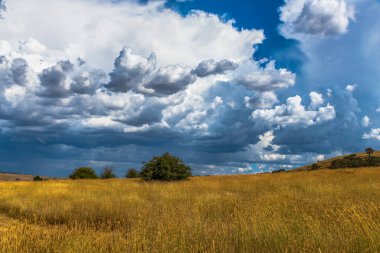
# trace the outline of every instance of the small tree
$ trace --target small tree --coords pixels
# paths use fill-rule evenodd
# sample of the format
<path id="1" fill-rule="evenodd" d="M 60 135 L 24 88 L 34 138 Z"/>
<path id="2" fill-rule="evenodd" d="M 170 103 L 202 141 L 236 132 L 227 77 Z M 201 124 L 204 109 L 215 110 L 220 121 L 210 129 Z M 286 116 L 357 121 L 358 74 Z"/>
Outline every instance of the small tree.
<path id="1" fill-rule="evenodd" d="M 88 167 L 80 167 L 82 168 L 78 168 L 74 169 L 72 173 L 69 177 L 71 179 L 97 179 L 98 177 L 93 169 Z"/>
<path id="2" fill-rule="evenodd" d="M 367 153 L 368 157 L 368 159 L 370 159 L 372 154 L 374 153 L 374 150 L 372 148 L 368 148 L 364 151 Z"/>
<path id="3" fill-rule="evenodd" d="M 103 169 L 101 174 L 101 178 L 103 179 L 107 179 L 116 178 L 116 176 L 113 171 L 113 168 L 111 167 L 106 167 L 104 168 Z"/>
<path id="4" fill-rule="evenodd" d="M 126 178 L 138 178 L 139 176 L 139 172 L 135 169 L 134 168 L 130 168 L 127 172 L 126 174 Z"/>
<path id="5" fill-rule="evenodd" d="M 191 176 L 191 168 L 185 165 L 182 159 L 178 157 L 174 156 L 169 153 L 166 153 L 161 156 L 157 156 L 153 157 L 150 161 L 144 164 L 140 174 L 144 180 L 158 180 L 165 181 L 182 180 L 186 179 Z"/>
<path id="6" fill-rule="evenodd" d="M 37 175 L 37 177 L 36 175 L 33 179 L 33 181 L 43 181 L 43 177 L 42 179 L 41 177 Z"/>

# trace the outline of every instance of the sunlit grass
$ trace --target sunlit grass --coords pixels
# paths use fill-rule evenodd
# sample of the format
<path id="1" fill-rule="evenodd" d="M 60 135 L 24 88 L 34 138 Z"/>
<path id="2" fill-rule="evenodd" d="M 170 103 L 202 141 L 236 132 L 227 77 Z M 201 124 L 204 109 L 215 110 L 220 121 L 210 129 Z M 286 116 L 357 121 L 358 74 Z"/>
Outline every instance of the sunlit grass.
<path id="1" fill-rule="evenodd" d="M 351 170 L 319 171 L 304 173 L 290 173 L 244 176 L 197 177 L 184 182 L 166 183 L 144 183 L 138 180 L 101 180 L 0 183 L 0 252 L 7 252 L 320 252 L 380 252 L 380 169 L 357 169 Z"/>

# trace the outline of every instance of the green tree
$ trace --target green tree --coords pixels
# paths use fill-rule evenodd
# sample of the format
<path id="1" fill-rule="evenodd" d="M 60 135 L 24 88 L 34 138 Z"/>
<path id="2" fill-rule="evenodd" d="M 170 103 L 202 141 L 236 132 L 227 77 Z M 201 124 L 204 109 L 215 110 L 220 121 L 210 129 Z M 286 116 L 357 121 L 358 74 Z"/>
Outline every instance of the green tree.
<path id="1" fill-rule="evenodd" d="M 131 168 L 127 171 L 126 176 L 126 178 L 138 178 L 140 176 L 139 173 L 136 169 L 132 168 Z"/>
<path id="2" fill-rule="evenodd" d="M 78 168 L 74 169 L 72 173 L 69 177 L 71 179 L 97 179 L 98 177 L 94 170 L 92 168 L 86 167 L 80 167 L 82 168 Z"/>
<path id="3" fill-rule="evenodd" d="M 368 148 L 364 151 L 367 153 L 368 157 L 368 159 L 370 159 L 372 154 L 374 153 L 374 150 L 372 148 Z"/>
<path id="4" fill-rule="evenodd" d="M 36 175 L 33 179 L 33 181 L 43 181 L 43 177 L 42 179 L 41 177 L 37 175 L 37 177 Z"/>
<path id="5" fill-rule="evenodd" d="M 169 153 L 166 153 L 161 156 L 157 156 L 153 157 L 150 161 L 144 164 L 140 174 L 143 179 L 148 181 L 153 180 L 169 181 L 178 180 L 182 180 L 186 179 L 191 176 L 191 169 L 189 166 L 185 165 L 182 159 L 178 157 L 174 156 Z"/>
<path id="6" fill-rule="evenodd" d="M 116 178 L 116 175 L 115 175 L 112 167 L 107 167 L 103 168 L 103 169 L 101 173 L 101 178 L 103 179 L 107 179 Z"/>

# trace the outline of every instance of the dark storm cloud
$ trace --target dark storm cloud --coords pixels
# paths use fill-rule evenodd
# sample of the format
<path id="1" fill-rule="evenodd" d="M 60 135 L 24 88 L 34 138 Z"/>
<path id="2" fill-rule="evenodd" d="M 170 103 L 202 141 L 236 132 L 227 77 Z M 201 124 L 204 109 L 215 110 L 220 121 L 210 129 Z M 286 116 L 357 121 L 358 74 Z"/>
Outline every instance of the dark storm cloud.
<path id="1" fill-rule="evenodd" d="M 44 70 L 39 76 L 40 82 L 43 89 L 39 96 L 54 98 L 64 98 L 70 96 L 70 91 L 66 83 L 67 78 L 67 74 L 74 70 L 74 65 L 69 61 L 61 61 L 54 66 L 50 68 Z"/>
<path id="2" fill-rule="evenodd" d="M 101 87 L 101 81 L 105 79 L 106 78 L 106 74 L 101 70 L 92 70 L 88 71 L 85 71 L 81 73 L 78 73 L 72 77 L 71 90 L 73 93 L 80 94 L 90 94 L 90 95 L 95 93 L 95 91 Z M 85 63 L 81 63 L 82 66 Z"/>
<path id="3" fill-rule="evenodd" d="M 117 120 L 125 124 L 133 126 L 138 127 L 145 125 L 150 125 L 152 124 L 161 122 L 163 115 L 162 111 L 166 106 L 155 99 L 153 97 L 152 99 L 148 99 L 144 104 L 144 105 L 140 107 L 135 111 L 130 113 L 124 117 L 120 118 L 121 119 Z"/>
<path id="4" fill-rule="evenodd" d="M 61 61 L 54 66 L 50 68 L 46 69 L 39 75 L 40 83 L 44 88 L 39 95 L 43 97 L 52 98 L 66 98 L 74 94 L 94 94 L 96 90 L 100 88 L 102 80 L 106 78 L 105 72 L 101 70 L 87 69 L 83 68 L 84 62 L 78 62 L 79 66 L 78 67 L 73 64 L 69 61 Z"/>
<path id="5" fill-rule="evenodd" d="M 185 69 L 179 66 L 173 65 L 171 66 L 167 66 L 159 69 L 152 77 L 147 83 L 144 87 L 148 89 L 152 89 L 155 95 L 161 96 L 162 95 L 170 95 L 186 89 L 188 85 L 193 84 L 196 80 L 196 76 L 192 73 L 190 69 Z"/>
<path id="6" fill-rule="evenodd" d="M 114 70 L 109 74 L 111 81 L 105 86 L 110 90 L 116 92 L 126 92 L 130 90 L 139 90 L 141 85 L 148 74 L 149 75 L 156 67 L 156 58 L 154 54 L 152 54 L 147 58 L 134 54 L 130 48 L 124 48 L 116 59 L 114 65 Z"/>
<path id="7" fill-rule="evenodd" d="M 189 67 L 182 67 L 178 65 L 168 65 L 157 69 L 156 64 L 156 58 L 153 52 L 148 58 L 135 54 L 132 49 L 125 47 L 116 59 L 114 64 L 114 68 L 109 75 L 111 80 L 105 87 L 111 91 L 116 92 L 125 92 L 132 91 L 152 96 L 168 96 L 177 93 L 186 89 L 189 85 L 194 83 L 197 79 L 197 77 L 202 78 L 212 75 L 225 74 L 226 71 L 231 70 L 235 70 L 239 65 L 229 60 L 224 60 L 217 62 L 213 59 L 201 62 L 194 70 Z"/>
<path id="8" fill-rule="evenodd" d="M 28 64 L 25 60 L 21 58 L 16 58 L 18 59 L 14 59 L 12 63 L 11 70 L 14 83 L 15 83 L 22 86 L 26 85 L 28 80 L 27 78 Z"/>
<path id="9" fill-rule="evenodd" d="M 224 60 L 217 62 L 216 61 L 211 59 L 212 60 L 207 60 L 202 62 L 198 65 L 194 71 L 195 74 L 199 77 L 205 77 L 209 75 L 223 74 L 227 71 L 231 70 L 235 70 L 239 66 L 238 64 L 228 60 Z"/>

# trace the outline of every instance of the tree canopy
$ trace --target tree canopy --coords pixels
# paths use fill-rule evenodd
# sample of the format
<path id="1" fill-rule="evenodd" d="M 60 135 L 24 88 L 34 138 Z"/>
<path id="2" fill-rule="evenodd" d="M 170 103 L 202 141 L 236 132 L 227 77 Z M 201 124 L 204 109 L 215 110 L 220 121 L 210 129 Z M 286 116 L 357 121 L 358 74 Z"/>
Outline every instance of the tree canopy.
<path id="1" fill-rule="evenodd" d="M 144 180 L 158 180 L 165 181 L 182 180 L 186 179 L 191 176 L 191 169 L 189 166 L 185 165 L 182 159 L 178 157 L 174 156 L 169 153 L 166 153 L 161 156 L 157 156 L 153 157 L 150 161 L 144 164 L 140 174 Z"/>

